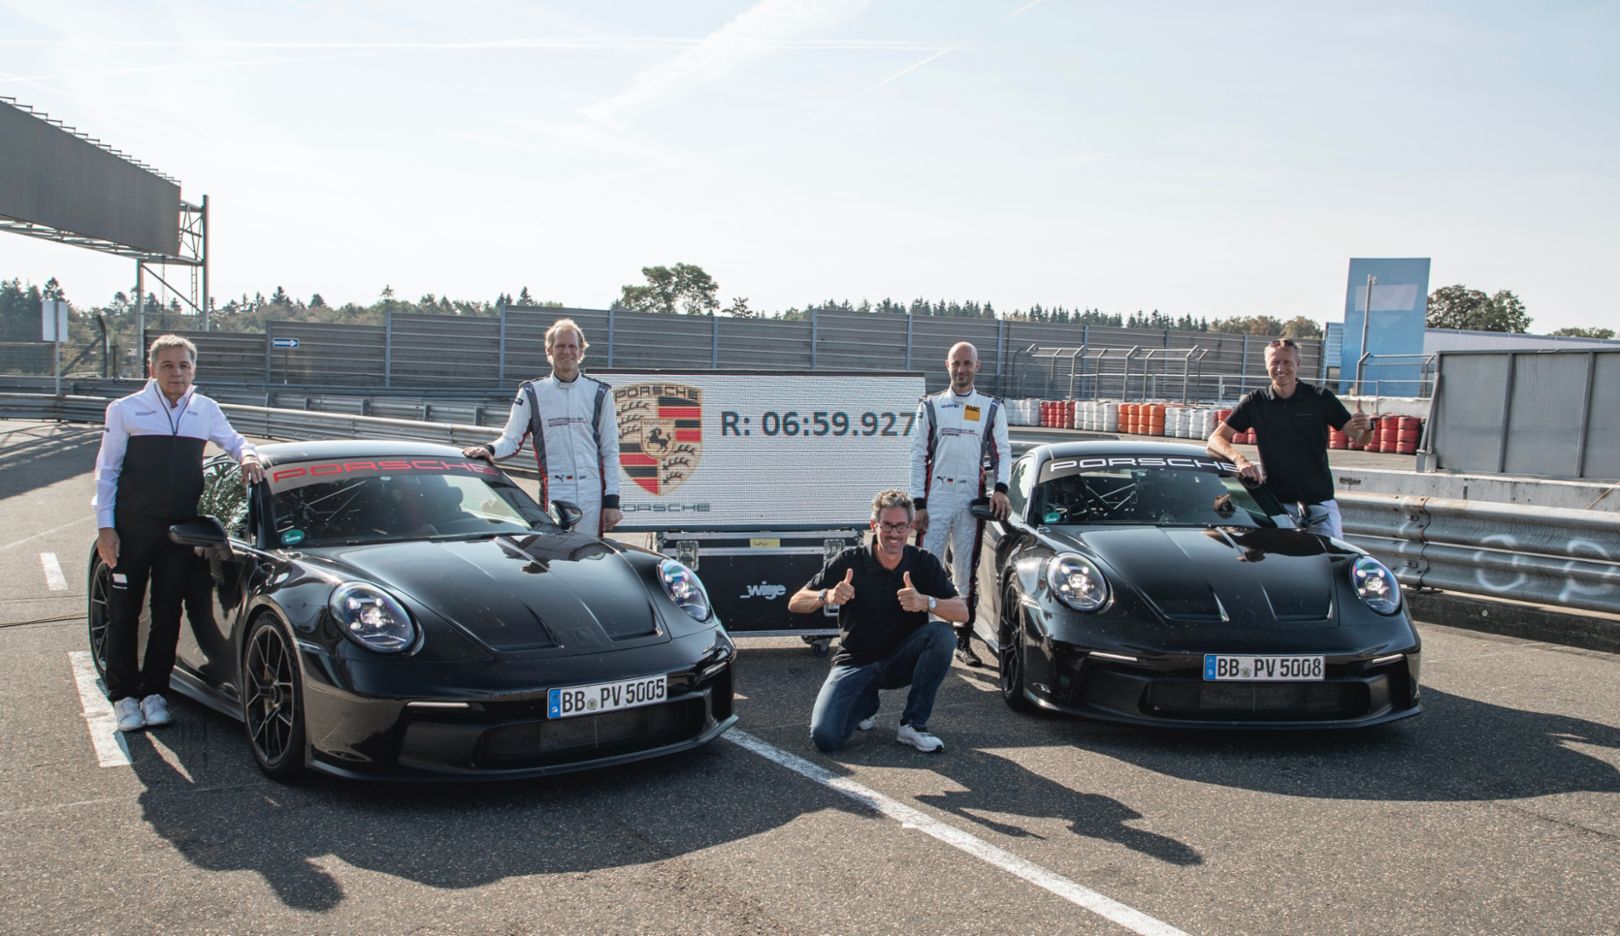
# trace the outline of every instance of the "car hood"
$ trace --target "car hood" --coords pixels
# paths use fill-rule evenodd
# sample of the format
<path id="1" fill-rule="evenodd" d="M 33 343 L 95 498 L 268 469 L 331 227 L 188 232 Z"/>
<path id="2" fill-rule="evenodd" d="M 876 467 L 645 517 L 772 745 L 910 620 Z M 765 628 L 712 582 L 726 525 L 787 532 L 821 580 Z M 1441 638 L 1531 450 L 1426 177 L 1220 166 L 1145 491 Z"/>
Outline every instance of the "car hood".
<path id="1" fill-rule="evenodd" d="M 1130 588 L 1168 620 L 1180 623 L 1259 622 L 1323 626 L 1335 626 L 1336 578 L 1343 566 L 1335 557 L 1349 556 L 1315 535 L 1292 529 L 1133 527 L 1059 532 L 1058 537 L 1089 548 L 1117 573 L 1116 583 Z"/>
<path id="2" fill-rule="evenodd" d="M 493 652 L 548 650 L 560 653 L 598 652 L 669 641 L 643 577 L 624 555 L 592 537 L 575 534 L 483 538 L 479 539 L 372 544 L 321 549 L 325 560 L 355 577 L 377 583 L 444 620 Z"/>

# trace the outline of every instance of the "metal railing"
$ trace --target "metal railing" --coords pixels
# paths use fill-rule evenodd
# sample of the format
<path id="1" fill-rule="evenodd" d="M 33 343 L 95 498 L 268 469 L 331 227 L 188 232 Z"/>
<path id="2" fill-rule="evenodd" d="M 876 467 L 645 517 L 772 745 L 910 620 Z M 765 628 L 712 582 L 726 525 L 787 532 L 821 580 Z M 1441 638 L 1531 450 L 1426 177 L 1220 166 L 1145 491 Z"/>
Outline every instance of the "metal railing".
<path id="1" fill-rule="evenodd" d="M 1620 613 L 1620 515 L 1604 512 L 1410 496 L 1339 494 L 1347 539 L 1387 563 L 1405 585 L 1563 606 L 1597 612 Z"/>
<path id="2" fill-rule="evenodd" d="M 1432 397 L 1437 367 L 1437 354 L 1368 354 L 1361 355 L 1351 382 L 1357 395 L 1396 396 L 1427 398 Z M 1389 376 L 1390 372 L 1416 376 Z"/>
<path id="3" fill-rule="evenodd" d="M 1620 515 L 1594 511 L 1409 496 L 1344 493 L 1339 495 L 1347 539 L 1388 564 L 1404 585 L 1493 597 L 1545 603 L 1597 612 L 1620 613 Z M 354 438 L 396 438 L 463 446 L 488 442 L 493 430 L 486 426 L 221 403 L 234 426 L 244 434 L 287 440 Z M 103 397 L 0 393 L 0 418 L 100 422 L 108 401 Z"/>

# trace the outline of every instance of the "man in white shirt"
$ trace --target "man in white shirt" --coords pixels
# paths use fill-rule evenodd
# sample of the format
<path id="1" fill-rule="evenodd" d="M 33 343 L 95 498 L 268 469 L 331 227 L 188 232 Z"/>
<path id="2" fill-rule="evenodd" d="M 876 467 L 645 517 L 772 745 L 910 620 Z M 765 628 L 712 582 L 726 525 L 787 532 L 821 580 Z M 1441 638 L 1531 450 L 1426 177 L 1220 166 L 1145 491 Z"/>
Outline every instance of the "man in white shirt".
<path id="1" fill-rule="evenodd" d="M 975 577 L 982 524 L 969 513 L 969 504 L 989 493 L 989 503 L 998 518 L 1008 515 L 1007 489 L 1012 457 L 1005 411 L 996 399 L 975 390 L 973 381 L 980 368 L 978 352 L 972 344 L 961 341 L 951 348 L 946 361 L 951 385 L 940 393 L 924 397 L 919 406 L 912 446 L 910 493 L 916 508 L 915 527 L 922 547 L 944 562 L 949 548 L 949 566 L 956 589 L 966 597 L 970 617 L 957 628 L 957 658 L 967 666 L 982 665 L 971 649 L 972 617 L 976 602 Z"/>
<path id="2" fill-rule="evenodd" d="M 521 384 L 502 435 L 489 445 L 466 447 L 463 455 L 495 461 L 514 455 L 526 439 L 531 439 L 539 468 L 542 506 L 548 506 L 553 499 L 573 502 L 583 511 L 577 529 L 598 537 L 615 528 L 622 518 L 620 509 L 619 434 L 612 391 L 606 383 L 583 375 L 580 368 L 588 344 L 576 322 L 565 318 L 554 323 L 545 334 L 546 354 L 554 370 L 550 376 Z"/>
<path id="3" fill-rule="evenodd" d="M 165 697 L 175 660 L 181 610 L 192 559 L 190 548 L 174 544 L 167 535 L 170 524 L 195 519 L 203 485 L 202 462 L 205 445 L 211 440 L 241 464 L 246 484 L 264 479 L 254 448 L 230 424 L 215 402 L 193 390 L 197 349 L 188 339 L 168 334 L 153 341 L 148 355 L 150 380 L 141 391 L 114 401 L 106 409 L 104 434 L 96 464 L 96 491 L 93 503 L 98 525 L 97 553 L 111 571 L 105 656 L 107 689 L 121 732 L 169 724 L 170 718 Z M 144 660 L 137 666 L 139 616 L 150 581 L 151 621 Z"/>

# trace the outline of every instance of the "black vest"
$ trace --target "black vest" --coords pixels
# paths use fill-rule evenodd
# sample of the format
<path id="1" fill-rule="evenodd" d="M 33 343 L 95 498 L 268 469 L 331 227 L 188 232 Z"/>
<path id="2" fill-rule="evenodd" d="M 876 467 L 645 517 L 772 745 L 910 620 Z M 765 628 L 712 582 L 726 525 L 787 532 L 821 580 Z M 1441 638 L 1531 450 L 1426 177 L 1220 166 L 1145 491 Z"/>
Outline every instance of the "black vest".
<path id="1" fill-rule="evenodd" d="M 207 440 L 180 435 L 136 435 L 129 438 L 118 481 L 115 503 L 115 526 L 119 529 L 154 529 L 195 518 L 203 486 L 202 459 Z"/>

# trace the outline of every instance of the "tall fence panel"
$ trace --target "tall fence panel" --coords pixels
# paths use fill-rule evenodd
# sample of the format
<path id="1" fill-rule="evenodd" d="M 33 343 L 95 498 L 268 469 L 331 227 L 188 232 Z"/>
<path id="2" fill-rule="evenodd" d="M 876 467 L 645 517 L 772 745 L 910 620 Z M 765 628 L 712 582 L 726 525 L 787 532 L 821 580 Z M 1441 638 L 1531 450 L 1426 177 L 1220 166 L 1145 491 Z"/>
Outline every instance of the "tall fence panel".
<path id="1" fill-rule="evenodd" d="M 388 357 L 390 385 L 413 385 L 428 386 L 447 383 L 466 384 L 470 379 L 481 383 L 494 379 L 498 372 L 500 361 L 500 320 L 493 317 L 398 314 L 389 316 L 388 330 L 391 352 Z"/>
<path id="2" fill-rule="evenodd" d="M 211 378 L 217 375 L 241 383 L 245 378 L 256 380 L 264 371 L 267 334 L 187 331 L 175 333 L 192 341 L 198 348 L 197 369 Z"/>
<path id="3" fill-rule="evenodd" d="M 715 318 L 710 316 L 672 315 L 618 311 L 613 314 L 614 334 L 613 367 L 617 369 L 673 369 L 678 370 L 707 369 L 714 366 L 715 352 Z"/>
<path id="4" fill-rule="evenodd" d="M 0 341 L 0 375 L 16 375 L 21 376 L 50 375 L 55 365 L 53 343 L 40 341 Z"/>
<path id="5" fill-rule="evenodd" d="M 907 315 L 816 310 L 811 314 L 815 345 L 814 360 L 816 369 L 897 371 L 905 370 L 907 331 Z M 943 367 L 943 352 L 939 358 Z"/>
<path id="6" fill-rule="evenodd" d="M 269 385 L 286 384 L 380 387 L 386 384 L 386 333 L 384 327 L 305 322 L 268 322 L 266 358 L 262 365 Z M 297 340 L 296 348 L 279 348 L 275 346 L 277 337 Z"/>
<path id="7" fill-rule="evenodd" d="M 802 371 L 811 369 L 811 323 L 802 321 L 783 321 L 759 319 L 717 318 L 719 338 L 718 359 L 719 367 L 730 369 L 761 369 Z"/>
<path id="8" fill-rule="evenodd" d="M 1568 478 L 1620 479 L 1620 447 L 1611 418 L 1620 395 L 1620 349 L 1583 349 L 1564 351 L 1446 351 L 1439 354 L 1430 443 L 1437 469 Z"/>
<path id="9" fill-rule="evenodd" d="M 390 314 L 382 326 L 276 321 L 264 333 L 186 332 L 204 351 L 212 377 L 265 387 L 295 385 L 385 388 L 437 387 L 442 392 L 507 391 L 520 381 L 549 373 L 543 335 L 559 318 L 573 318 L 585 332 L 590 345 L 587 371 L 740 369 L 922 372 L 931 393 L 948 384 L 945 358 L 956 341 L 971 341 L 981 353 L 980 388 L 1007 398 L 1229 401 L 1267 380 L 1262 366 L 1266 337 L 1061 323 L 812 310 L 807 320 L 747 319 L 553 307 L 511 306 L 494 316 Z M 50 346 L 31 342 L 0 347 L 0 368 L 22 375 L 50 375 Z M 1302 370 L 1315 378 L 1321 357 L 1321 342 L 1301 340 Z M 64 367 L 71 373 L 92 372 L 79 361 L 73 368 L 64 351 Z M 298 347 L 275 347 L 276 339 L 295 339 Z"/>

